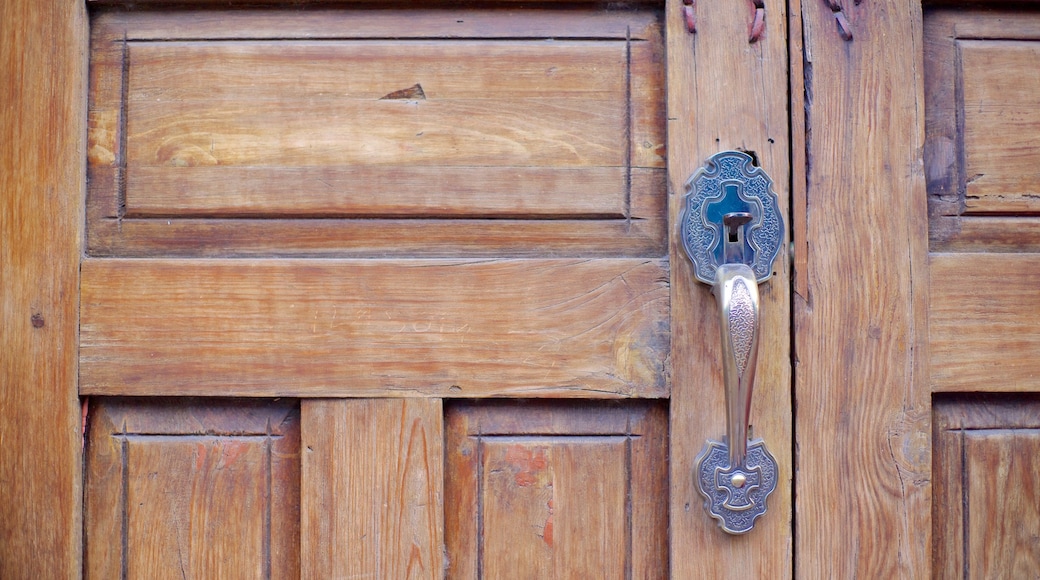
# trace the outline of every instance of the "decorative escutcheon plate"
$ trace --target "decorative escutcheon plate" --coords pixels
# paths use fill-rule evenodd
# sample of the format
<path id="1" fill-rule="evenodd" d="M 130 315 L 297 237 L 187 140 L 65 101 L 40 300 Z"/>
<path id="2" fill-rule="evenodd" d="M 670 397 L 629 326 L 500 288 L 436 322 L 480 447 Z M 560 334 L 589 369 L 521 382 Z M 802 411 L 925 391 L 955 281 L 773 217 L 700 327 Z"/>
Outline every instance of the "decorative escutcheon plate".
<path id="1" fill-rule="evenodd" d="M 723 151 L 712 156 L 705 165 L 686 182 L 688 193 L 680 221 L 682 243 L 693 264 L 697 279 L 709 285 L 714 283 L 716 270 L 723 262 L 723 216 L 734 212 L 748 212 L 752 218 L 745 228 L 744 245 L 745 263 L 750 266 L 760 284 L 772 275 L 772 265 L 779 252 L 784 236 L 784 227 L 776 195 L 772 188 L 772 180 L 762 169 L 755 167 L 751 155 L 737 151 Z"/>
<path id="2" fill-rule="evenodd" d="M 726 533 L 746 534 L 767 510 L 766 498 L 777 486 L 777 463 L 759 438 L 749 442 L 749 420 L 757 359 L 760 309 L 758 285 L 770 278 L 774 261 L 779 254 L 784 236 L 784 225 L 771 179 L 762 169 L 755 167 L 751 155 L 737 151 L 724 151 L 714 155 L 687 183 L 688 192 L 680 221 L 681 238 L 697 279 L 712 286 L 720 316 L 721 353 L 726 405 L 726 444 L 709 440 L 697 460 L 694 476 L 708 512 Z"/>
<path id="3" fill-rule="evenodd" d="M 705 498 L 705 508 L 724 531 L 731 534 L 745 534 L 753 528 L 755 520 L 767 511 L 766 500 L 777 484 L 778 467 L 775 460 L 765 447 L 761 438 L 748 442 L 746 459 L 743 465 L 733 467 L 729 466 L 729 450 L 724 443 L 709 441 L 697 459 L 695 471 L 700 492 Z"/>

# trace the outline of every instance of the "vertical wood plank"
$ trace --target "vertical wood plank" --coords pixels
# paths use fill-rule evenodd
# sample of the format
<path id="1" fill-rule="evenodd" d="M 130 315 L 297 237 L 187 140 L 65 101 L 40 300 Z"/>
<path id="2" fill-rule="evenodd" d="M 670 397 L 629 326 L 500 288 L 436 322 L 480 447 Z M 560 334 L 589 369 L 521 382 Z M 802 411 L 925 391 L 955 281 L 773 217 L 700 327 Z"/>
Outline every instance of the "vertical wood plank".
<path id="1" fill-rule="evenodd" d="M 619 437 L 603 441 L 561 446 L 554 454 L 555 492 L 552 514 L 560 513 L 552 522 L 553 539 L 559 542 L 554 557 L 557 578 L 570 575 L 581 578 L 625 578 L 631 554 L 631 548 L 626 540 L 629 524 L 627 498 L 630 493 L 625 448 L 628 442 Z M 588 476 L 597 472 L 597 478 Z M 618 545 L 626 547 L 619 551 Z"/>
<path id="2" fill-rule="evenodd" d="M 81 573 L 81 452 L 80 409 L 76 394 L 76 337 L 78 265 L 81 248 L 85 161 L 85 115 L 87 20 L 84 3 L 76 0 L 6 0 L 0 4 L 0 160 L 0 438 L 0 578 L 73 578 Z"/>
<path id="3" fill-rule="evenodd" d="M 443 526 L 443 425 L 440 399 L 414 399 L 370 399 L 306 400 L 301 403 L 303 436 L 301 541 L 303 578 L 363 577 L 386 578 L 442 578 L 444 573 Z"/>
<path id="4" fill-rule="evenodd" d="M 835 14 L 825 2 L 802 2 L 807 122 L 807 293 L 796 298 L 796 400 L 797 466 L 796 565 L 801 577 L 925 578 L 929 576 L 930 536 L 930 399 L 923 369 L 926 340 L 927 252 L 927 213 L 921 153 L 923 142 L 922 16 L 920 2 L 909 0 L 884 5 L 840 3 L 852 30 L 852 40 L 843 40 L 837 29 Z"/>
<path id="5" fill-rule="evenodd" d="M 963 472 L 964 434 L 962 430 L 949 428 L 942 414 L 937 413 L 934 417 L 933 452 L 933 507 L 932 514 L 933 548 L 932 571 L 934 578 L 954 578 L 963 576 L 964 555 L 963 544 Z"/>
<path id="6" fill-rule="evenodd" d="M 672 577 L 679 578 L 783 578 L 791 576 L 791 442 L 789 272 L 785 251 L 774 264 L 775 275 L 760 288 L 762 317 L 758 369 L 751 416 L 754 436 L 763 438 L 779 462 L 779 482 L 768 504 L 768 514 L 757 522 L 754 532 L 740 537 L 727 536 L 707 514 L 692 475 L 694 460 L 707 439 L 721 439 L 726 431 L 717 308 L 709 287 L 696 281 L 675 231 L 687 179 L 716 151 L 738 149 L 753 152 L 774 182 L 782 211 L 787 214 L 789 191 L 788 55 L 785 2 L 765 0 L 765 35 L 753 44 L 748 41 L 753 16 L 752 3 L 696 2 L 697 33 L 686 31 L 681 0 L 670 0 L 666 6 L 669 108 L 668 129 L 672 283 L 672 382 L 670 458 L 671 544 Z"/>
<path id="7" fill-rule="evenodd" d="M 477 534 L 476 556 L 478 577 L 497 578 L 507 576 L 512 572 L 536 578 L 553 578 L 554 569 L 553 561 L 555 536 L 554 523 L 555 480 L 552 460 L 553 450 L 552 442 L 514 442 L 478 442 L 479 479 L 482 501 L 476 508 L 476 514 L 481 524 Z M 453 557 L 452 561 L 461 561 L 467 558 Z"/>

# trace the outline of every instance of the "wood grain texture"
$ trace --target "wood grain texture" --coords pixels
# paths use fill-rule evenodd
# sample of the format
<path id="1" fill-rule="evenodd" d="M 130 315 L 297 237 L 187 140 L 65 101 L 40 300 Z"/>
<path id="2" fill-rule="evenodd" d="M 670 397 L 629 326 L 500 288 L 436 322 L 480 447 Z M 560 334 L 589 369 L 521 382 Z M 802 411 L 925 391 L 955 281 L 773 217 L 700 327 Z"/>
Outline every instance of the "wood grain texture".
<path id="1" fill-rule="evenodd" d="M 930 361 L 929 380 L 932 391 L 982 392 L 991 391 L 1040 391 L 1040 361 L 1036 355 L 1040 350 L 1040 255 L 1007 253 L 997 254 L 953 253 L 931 255 L 931 290 L 928 313 Z"/>
<path id="2" fill-rule="evenodd" d="M 616 166 L 624 163 L 626 110 L 626 43 L 622 41 L 563 41 L 550 43 L 533 39 L 528 41 L 422 41 L 194 42 L 130 43 L 127 136 L 128 173 L 139 167 L 166 167 L 171 180 L 183 166 L 300 166 L 341 164 L 467 166 Z M 423 88 L 423 98 L 384 98 L 389 94 L 418 85 Z M 400 69 L 400 76 L 384 72 Z M 219 80 L 219 90 L 209 90 Z"/>
<path id="3" fill-rule="evenodd" d="M 980 253 L 1019 253 L 1023 252 L 1034 253 L 1040 252 L 1040 219 L 1030 216 L 931 216 L 930 227 L 934 225 L 944 229 L 941 237 L 931 237 L 930 250 L 936 253 L 957 252 Z"/>
<path id="4" fill-rule="evenodd" d="M 1040 430 L 1002 430 L 995 432 L 973 434 L 965 437 L 966 479 L 968 483 L 965 493 L 967 499 L 969 528 L 966 540 L 969 552 L 967 565 L 971 578 L 1034 578 L 1040 576 L 1040 474 Z"/>
<path id="5" fill-rule="evenodd" d="M 159 399 L 146 400 L 103 399 L 93 405 L 86 465 L 86 576 L 91 578 L 146 577 L 299 578 L 300 466 L 300 421 L 295 402 Z"/>
<path id="6" fill-rule="evenodd" d="M 965 210 L 970 213 L 1034 213 L 1040 210 L 1040 145 L 1034 137 L 1040 130 L 1040 39 L 1033 41 L 986 40 L 963 40 L 958 42 L 963 98 L 961 105 L 964 126 L 965 186 Z"/>
<path id="7" fill-rule="evenodd" d="M 536 403 L 453 404 L 447 411 L 446 543 L 450 577 L 609 578 L 665 578 L 668 572 L 667 525 L 666 413 L 661 406 L 638 403 L 616 404 L 540 402 Z"/>
<path id="8" fill-rule="evenodd" d="M 284 0 L 180 0 L 177 5 L 200 8 L 216 6 L 222 8 L 239 6 L 250 7 L 284 4 Z M 169 6 L 168 0 L 144 0 L 140 2 L 128 0 L 87 0 L 87 4 L 96 7 L 121 6 L 138 7 L 158 7 Z M 339 0 L 299 0 L 291 6 L 316 7 L 339 4 Z M 598 0 L 582 0 L 578 2 L 571 0 L 549 0 L 539 4 L 556 4 L 569 5 L 579 4 L 599 5 Z M 361 0 L 358 4 L 374 6 L 385 5 L 385 0 Z M 649 4 L 649 0 L 636 0 L 632 5 Z M 511 5 L 521 0 L 505 0 L 502 4 Z"/>
<path id="9" fill-rule="evenodd" d="M 348 220 L 326 219 L 132 219 L 112 220 L 96 219 L 91 222 L 88 243 L 92 257 L 206 257 L 219 258 L 242 257 L 404 257 L 452 258 L 457 257 L 517 258 L 550 256 L 561 257 L 633 257 L 662 255 L 666 242 L 666 222 L 662 215 L 654 218 L 625 220 L 531 220 L 509 219 L 468 220 L 446 219 L 364 219 Z M 653 195 L 647 201 L 659 208 L 664 207 L 665 196 Z"/>
<path id="10" fill-rule="evenodd" d="M 932 526 L 932 562 L 931 569 L 933 578 L 964 578 L 964 519 L 963 466 L 964 462 L 963 433 L 960 429 L 951 429 L 941 406 L 936 405 L 933 412 L 933 464 L 932 469 L 933 491 Z"/>
<path id="11" fill-rule="evenodd" d="M 836 32 L 834 12 L 823 2 L 804 2 L 801 8 L 805 56 L 808 183 L 808 232 L 807 294 L 795 297 L 797 477 L 795 555 L 799 577 L 929 578 L 930 552 L 930 397 L 924 365 L 927 342 L 927 223 L 925 181 L 920 161 L 924 127 L 922 63 L 922 16 L 919 2 L 889 2 L 883 11 L 867 4 L 842 3 L 854 37 L 848 42 Z"/>
<path id="12" fill-rule="evenodd" d="M 449 255 L 554 254 L 646 255 L 663 253 L 665 208 L 663 76 L 661 26 L 650 11 L 596 12 L 573 8 L 530 11 L 445 9 L 402 12 L 360 11 L 304 13 L 229 12 L 187 20 L 183 13 L 102 14 L 94 31 L 91 86 L 88 246 L 93 255 Z M 400 247 L 414 223 L 419 216 L 430 243 Z M 321 218 L 322 234 L 311 234 L 311 224 L 284 219 Z M 266 218 L 261 225 L 240 218 Z"/>
<path id="13" fill-rule="evenodd" d="M 677 0 L 666 4 L 669 106 L 668 115 L 672 285 L 673 375 L 670 448 L 671 564 L 674 578 L 784 578 L 792 575 L 791 480 L 791 402 L 789 288 L 790 275 L 786 251 L 775 261 L 773 278 L 760 287 L 762 316 L 758 368 L 751 414 L 755 437 L 762 437 L 779 461 L 779 484 L 769 500 L 769 514 L 758 522 L 753 533 L 735 539 L 722 532 L 706 512 L 692 476 L 694 461 L 707 439 L 721 439 L 726 429 L 717 307 L 708 286 L 696 282 L 676 232 L 686 182 L 710 156 L 722 150 L 740 149 L 754 152 L 766 172 L 772 177 L 783 214 L 787 215 L 790 183 L 786 3 L 765 1 L 766 25 L 763 39 L 749 45 L 750 11 L 725 3 L 697 2 L 697 33 L 690 36 L 681 17 L 683 5 Z"/>
<path id="14" fill-rule="evenodd" d="M 255 9 L 174 11 L 158 14 L 153 11 L 99 11 L 95 26 L 124 30 L 128 41 L 163 41 L 201 39 L 216 40 L 239 39 L 344 39 L 346 30 L 350 38 L 366 39 L 409 38 L 434 39 L 517 38 L 518 30 L 531 37 L 573 39 L 617 39 L 647 40 L 651 34 L 650 30 L 659 26 L 655 12 L 646 10 L 592 10 L 568 2 L 571 6 L 553 6 L 549 3 L 526 7 L 486 6 L 477 8 L 443 4 L 439 6 L 408 6 L 406 10 L 377 10 L 339 6 L 332 9 L 313 6 L 306 10 L 285 10 Z"/>
<path id="15" fill-rule="evenodd" d="M 668 393 L 666 364 L 669 354 L 667 267 L 657 260 L 523 260 L 446 262 L 424 261 L 183 261 L 89 260 L 83 263 L 80 390 L 92 394 L 187 394 L 337 396 L 590 396 L 594 397 L 661 396 Z"/>
<path id="16" fill-rule="evenodd" d="M 930 237 L 934 251 L 953 251 L 1002 248 L 1015 243 L 1031 247 L 1038 246 L 1035 234 L 1008 235 L 1012 228 L 1005 220 L 1015 219 L 1015 223 L 1037 221 L 1033 218 L 1010 218 L 1006 216 L 1035 214 L 1039 208 L 1034 197 L 1040 188 L 1040 177 L 1035 168 L 1040 152 L 1029 138 L 1040 121 L 1036 114 L 1036 71 L 1040 65 L 1040 35 L 1037 31 L 1040 17 L 1025 11 L 930 10 L 925 21 L 925 79 L 926 127 L 925 160 L 930 210 Z M 1026 225 L 1031 231 L 1037 224 Z M 977 217 L 997 215 L 1001 218 Z"/>
<path id="17" fill-rule="evenodd" d="M 935 503 L 933 512 L 936 528 L 934 542 L 934 577 L 997 578 L 1031 578 L 1040 574 L 1040 549 L 1036 534 L 1040 527 L 1040 464 L 1040 398 L 1032 393 L 1023 395 L 957 396 L 940 396 L 935 404 Z"/>
<path id="18" fill-rule="evenodd" d="M 84 189 L 87 17 L 83 3 L 71 0 L 9 0 L 0 4 L 0 141 L 0 251 L 0 513 L 0 578 L 75 578 L 81 574 L 82 509 L 80 406 L 76 394 L 77 287 L 83 223 L 81 204 Z"/>
<path id="19" fill-rule="evenodd" d="M 344 400 L 307 400 L 302 402 L 303 441 L 302 576 L 306 578 L 442 578 L 444 567 L 443 539 L 444 529 L 443 511 L 444 435 L 440 399 L 348 399 Z"/>

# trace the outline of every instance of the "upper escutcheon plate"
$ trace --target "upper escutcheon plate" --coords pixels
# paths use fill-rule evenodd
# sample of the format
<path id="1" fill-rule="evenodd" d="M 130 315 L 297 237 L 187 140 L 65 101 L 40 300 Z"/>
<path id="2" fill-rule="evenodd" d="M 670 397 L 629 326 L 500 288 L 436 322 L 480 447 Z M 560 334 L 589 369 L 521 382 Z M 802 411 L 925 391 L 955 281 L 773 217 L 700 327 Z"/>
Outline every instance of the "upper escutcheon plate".
<path id="1" fill-rule="evenodd" d="M 772 189 L 772 180 L 762 168 L 755 167 L 751 156 L 739 151 L 724 151 L 714 155 L 686 183 L 687 195 L 680 221 L 682 243 L 688 256 L 694 264 L 695 277 L 705 283 L 713 285 L 717 268 L 723 262 L 723 215 L 735 212 L 748 212 L 753 218 L 744 227 L 744 249 L 745 263 L 750 266 L 760 284 L 768 279 L 784 238 L 784 226 L 776 193 Z"/>

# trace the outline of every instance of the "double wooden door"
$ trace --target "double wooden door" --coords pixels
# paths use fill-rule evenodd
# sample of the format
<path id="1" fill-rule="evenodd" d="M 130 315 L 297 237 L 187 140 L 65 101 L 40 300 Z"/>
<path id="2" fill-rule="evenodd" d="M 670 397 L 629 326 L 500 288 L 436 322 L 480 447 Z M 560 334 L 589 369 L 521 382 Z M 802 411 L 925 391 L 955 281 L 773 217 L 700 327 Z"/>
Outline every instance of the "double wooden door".
<path id="1" fill-rule="evenodd" d="M 393 7 L 220 10 L 203 2 L 191 10 L 57 1 L 3 4 L 4 136 L 3 169 L 3 384 L 0 390 L 0 568 L 3 576 L 386 577 L 818 577 L 1029 576 L 1038 570 L 1036 362 L 1035 157 L 1036 102 L 1037 20 L 1029 14 L 923 10 L 918 3 L 760 3 Z M 725 432 L 717 314 L 709 289 L 697 282 L 676 240 L 684 183 L 713 153 L 746 150 L 772 177 L 788 218 L 790 244 L 762 291 L 762 335 L 751 423 L 778 459 L 781 474 L 767 513 L 748 535 L 728 537 L 705 513 L 691 473 L 697 452 Z"/>

